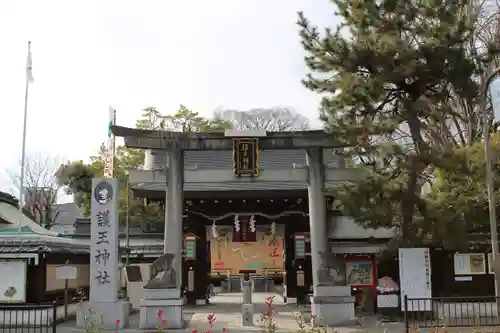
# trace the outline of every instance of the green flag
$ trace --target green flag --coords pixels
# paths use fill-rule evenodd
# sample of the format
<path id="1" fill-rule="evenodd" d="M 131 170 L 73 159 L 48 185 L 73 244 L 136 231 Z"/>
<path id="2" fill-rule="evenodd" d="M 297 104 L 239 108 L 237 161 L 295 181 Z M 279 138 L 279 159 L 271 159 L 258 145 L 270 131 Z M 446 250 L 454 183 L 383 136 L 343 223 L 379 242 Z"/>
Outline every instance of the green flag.
<path id="1" fill-rule="evenodd" d="M 116 112 L 111 106 L 109 109 L 110 112 L 109 113 L 108 133 L 108 138 L 111 138 L 112 136 L 112 126 L 115 125 L 116 119 Z"/>
<path id="2" fill-rule="evenodd" d="M 112 131 L 111 129 L 113 125 L 113 121 L 111 118 L 108 125 L 108 136 L 110 139 L 112 135 Z"/>

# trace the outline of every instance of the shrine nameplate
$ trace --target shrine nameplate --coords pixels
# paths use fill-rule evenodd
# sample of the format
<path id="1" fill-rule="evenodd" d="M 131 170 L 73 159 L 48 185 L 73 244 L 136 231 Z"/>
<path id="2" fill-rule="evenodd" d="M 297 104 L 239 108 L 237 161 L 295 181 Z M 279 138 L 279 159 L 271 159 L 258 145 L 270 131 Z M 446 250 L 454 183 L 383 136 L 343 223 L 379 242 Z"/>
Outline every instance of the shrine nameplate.
<path id="1" fill-rule="evenodd" d="M 258 139 L 254 138 L 234 138 L 233 141 L 233 160 L 234 174 L 239 177 L 243 176 L 250 177 L 255 177 L 259 175 L 259 152 Z"/>

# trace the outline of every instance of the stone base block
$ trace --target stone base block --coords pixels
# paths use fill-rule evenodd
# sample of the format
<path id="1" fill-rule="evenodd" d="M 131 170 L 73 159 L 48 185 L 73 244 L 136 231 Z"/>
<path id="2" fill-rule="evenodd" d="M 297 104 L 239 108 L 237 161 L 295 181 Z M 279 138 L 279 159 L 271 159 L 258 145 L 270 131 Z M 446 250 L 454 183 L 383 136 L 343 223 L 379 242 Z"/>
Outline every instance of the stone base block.
<path id="1" fill-rule="evenodd" d="M 164 329 L 179 329 L 184 327 L 183 301 L 180 297 L 176 299 L 142 299 L 140 303 L 140 316 L 139 329 L 145 330 L 156 329 L 161 324 L 161 320 L 162 319 L 166 320 L 166 323 L 161 325 Z M 163 311 L 162 318 L 160 319 L 158 316 L 159 311 Z"/>
<path id="2" fill-rule="evenodd" d="M 155 299 L 177 299 L 181 298 L 181 292 L 179 288 L 157 289 L 148 289 L 144 288 L 142 294 L 142 299 L 146 299 L 150 300 Z"/>
<path id="3" fill-rule="evenodd" d="M 77 313 L 77 320 L 76 327 L 84 329 L 86 324 L 96 323 L 101 330 L 113 330 L 122 329 L 128 325 L 129 321 L 130 302 L 124 300 L 120 300 L 116 302 L 96 302 L 86 303 L 82 305 Z"/>
<path id="4" fill-rule="evenodd" d="M 242 307 L 242 326 L 253 326 L 254 324 L 254 319 L 253 321 L 254 315 L 254 308 L 253 304 L 243 304 Z"/>
<path id="5" fill-rule="evenodd" d="M 311 300 L 311 313 L 316 314 L 315 323 L 319 325 L 336 326 L 345 326 L 355 324 L 356 321 L 355 314 L 354 298 L 350 299 L 345 299 L 345 297 L 333 297 L 326 299 L 327 298 Z"/>
<path id="6" fill-rule="evenodd" d="M 351 296 L 351 287 L 349 286 L 318 286 L 314 288 L 314 295 L 317 296 Z"/>
<path id="7" fill-rule="evenodd" d="M 315 320 L 316 324 L 332 326 L 341 326 L 354 324 L 356 320 L 355 315 L 355 297 L 351 297 L 351 290 L 349 286 L 316 286 L 314 289 L 314 296 L 310 297 L 311 305 L 311 312 L 316 315 Z"/>
<path id="8" fill-rule="evenodd" d="M 196 299 L 196 305 L 207 305 L 207 299 Z"/>

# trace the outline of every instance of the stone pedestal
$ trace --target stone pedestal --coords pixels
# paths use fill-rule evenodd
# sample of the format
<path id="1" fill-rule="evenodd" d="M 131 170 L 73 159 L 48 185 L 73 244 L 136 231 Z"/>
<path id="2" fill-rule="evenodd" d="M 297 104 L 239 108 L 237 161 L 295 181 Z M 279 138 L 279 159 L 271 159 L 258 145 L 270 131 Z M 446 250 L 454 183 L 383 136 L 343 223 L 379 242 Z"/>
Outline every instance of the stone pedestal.
<path id="1" fill-rule="evenodd" d="M 96 323 L 99 328 L 103 330 L 116 330 L 125 328 L 129 323 L 129 319 L 130 303 L 125 300 L 119 300 L 116 302 L 101 302 L 85 303 L 78 309 L 76 326 L 81 329 L 85 329 L 85 317 L 89 316 L 87 324 Z M 118 319 L 119 323 L 117 324 Z"/>
<path id="2" fill-rule="evenodd" d="M 252 302 L 252 285 L 251 281 L 244 281 L 242 282 L 243 286 L 243 290 L 242 292 L 243 300 L 243 304 L 251 304 Z"/>
<path id="3" fill-rule="evenodd" d="M 140 316 L 139 329 L 147 330 L 150 329 L 156 329 L 161 323 L 162 319 L 166 320 L 166 324 L 162 324 L 162 328 L 175 329 L 179 329 L 184 327 L 183 305 L 183 300 L 180 296 L 180 289 L 176 288 L 171 288 L 169 289 L 144 289 L 143 297 L 140 303 Z M 162 311 L 162 317 L 159 319 L 158 312 Z"/>
<path id="4" fill-rule="evenodd" d="M 316 314 L 316 323 L 320 325 L 338 326 L 355 324 L 355 298 L 349 294 L 352 292 L 349 286 L 317 286 L 315 289 L 315 295 L 311 297 L 311 313 Z"/>
<path id="5" fill-rule="evenodd" d="M 253 326 L 254 324 L 254 319 L 253 321 L 254 313 L 254 308 L 253 304 L 243 304 L 242 307 L 242 326 Z"/>
<path id="6" fill-rule="evenodd" d="M 91 208 L 90 273 L 90 281 L 89 302 L 80 312 L 79 322 L 83 327 L 85 317 L 89 316 L 89 321 L 97 324 L 101 330 L 114 330 L 122 328 L 128 324 L 129 302 L 118 298 L 118 291 L 120 287 L 119 260 L 120 262 L 118 220 L 119 180 L 110 178 L 101 179 L 93 178 L 92 183 Z"/>

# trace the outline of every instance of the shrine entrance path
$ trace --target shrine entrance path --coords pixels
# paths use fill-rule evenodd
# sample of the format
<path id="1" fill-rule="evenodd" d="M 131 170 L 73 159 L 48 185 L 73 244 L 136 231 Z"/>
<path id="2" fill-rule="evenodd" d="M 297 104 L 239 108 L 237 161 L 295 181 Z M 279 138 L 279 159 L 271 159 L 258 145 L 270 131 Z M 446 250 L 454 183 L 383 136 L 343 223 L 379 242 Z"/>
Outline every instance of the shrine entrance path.
<path id="1" fill-rule="evenodd" d="M 275 318 L 278 328 L 278 332 L 297 332 L 298 328 L 296 323 L 295 314 L 303 311 L 305 318 L 309 318 L 310 314 L 310 307 L 299 307 L 294 304 L 284 304 L 282 297 L 275 293 L 252 293 L 252 301 L 254 305 L 254 320 L 255 326 L 251 327 L 241 327 L 242 317 L 241 311 L 242 293 L 222 293 L 213 297 L 210 305 L 191 307 L 185 306 L 184 310 L 186 323 L 186 328 L 179 330 L 165 330 L 169 332 L 190 333 L 194 330 L 198 330 L 199 333 L 203 333 L 208 330 L 207 315 L 214 313 L 217 319 L 213 328 L 212 333 L 223 332 L 224 327 L 228 329 L 228 333 L 253 332 L 261 332 L 259 325 L 260 313 L 266 310 L 265 299 L 270 296 L 275 296 L 274 301 L 274 307 L 277 314 Z M 403 324 L 392 324 L 381 326 L 378 324 L 376 318 L 365 318 L 365 328 L 355 327 L 345 327 L 333 329 L 329 329 L 328 332 L 347 333 L 368 333 L 366 332 L 389 333 L 404 332 Z M 139 314 L 135 313 L 130 315 L 130 324 L 128 328 L 120 331 L 124 333 L 141 332 L 138 328 L 139 324 Z M 83 329 L 76 329 L 74 321 L 66 324 L 59 324 L 57 330 L 58 333 L 83 332 Z"/>

